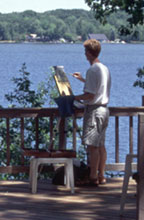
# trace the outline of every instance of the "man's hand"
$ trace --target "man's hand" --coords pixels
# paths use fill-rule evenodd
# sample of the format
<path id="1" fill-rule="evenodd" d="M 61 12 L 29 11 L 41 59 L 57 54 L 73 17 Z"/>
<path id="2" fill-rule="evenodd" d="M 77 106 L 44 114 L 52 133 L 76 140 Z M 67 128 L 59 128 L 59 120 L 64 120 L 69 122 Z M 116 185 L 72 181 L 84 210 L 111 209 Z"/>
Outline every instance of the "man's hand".
<path id="1" fill-rule="evenodd" d="M 74 77 L 83 82 L 85 82 L 85 80 L 81 75 L 79 72 L 76 72 L 72 74 L 73 76 Z"/>

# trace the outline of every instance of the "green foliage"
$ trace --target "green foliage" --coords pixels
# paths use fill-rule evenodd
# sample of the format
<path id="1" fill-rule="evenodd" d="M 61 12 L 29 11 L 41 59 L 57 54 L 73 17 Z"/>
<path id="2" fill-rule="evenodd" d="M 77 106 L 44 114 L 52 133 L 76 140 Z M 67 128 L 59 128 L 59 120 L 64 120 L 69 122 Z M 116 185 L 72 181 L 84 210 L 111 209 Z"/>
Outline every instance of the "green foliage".
<path id="1" fill-rule="evenodd" d="M 20 13 L 16 13 L 0 14 L 0 40 L 6 40 L 23 41 L 27 40 L 30 34 L 37 34 L 37 41 L 43 41 L 43 42 L 59 40 L 61 38 L 65 38 L 69 42 L 76 42 L 80 35 L 83 40 L 87 39 L 89 33 L 105 33 L 109 39 L 109 40 L 113 40 L 115 38 L 119 38 L 123 40 L 129 40 L 133 39 L 133 36 L 136 32 L 138 37 L 134 40 L 144 41 L 144 32 L 143 27 L 141 21 L 136 29 L 134 29 L 134 32 L 130 32 L 129 37 L 122 38 L 120 35 L 119 30 L 125 34 L 127 33 L 127 29 L 125 29 L 123 23 L 128 28 L 130 16 L 121 8 L 119 8 L 123 11 L 113 9 L 112 11 L 107 5 L 106 12 L 99 4 L 99 7 L 90 11 L 80 10 L 81 9 L 66 10 L 60 9 L 52 11 L 48 11 L 43 13 L 39 13 L 29 10 Z M 107 25 L 103 27 L 103 25 L 107 20 Z M 92 0 L 90 7 L 94 4 Z M 115 3 L 116 6 L 119 3 Z M 85 2 L 90 2 L 89 0 Z M 110 33 L 113 31 L 113 34 Z"/>
<path id="2" fill-rule="evenodd" d="M 120 33 L 124 35 L 127 35 L 132 33 L 133 27 L 139 25 L 143 25 L 144 21 L 144 13 L 143 8 L 144 6 L 144 2 L 140 0 L 136 0 L 130 1 L 132 0 L 121 0 L 117 1 L 113 0 L 85 0 L 85 1 L 88 5 L 94 12 L 95 14 L 95 18 L 99 20 L 102 24 L 106 24 L 108 20 L 107 19 L 109 16 L 115 12 L 122 11 L 126 12 L 128 16 L 127 17 L 127 23 L 125 23 L 119 27 Z"/>
<path id="3" fill-rule="evenodd" d="M 18 78 L 14 77 L 12 78 L 12 82 L 15 84 L 14 91 L 11 92 L 5 95 L 6 99 L 10 102 L 12 108 L 13 107 L 42 107 L 49 98 L 49 104 L 52 104 L 52 96 L 54 97 L 56 94 L 53 78 L 51 73 L 49 79 L 47 76 L 46 81 L 48 83 L 42 82 L 40 83 L 38 87 L 37 91 L 31 89 L 32 82 L 30 81 L 29 76 L 30 78 L 30 73 L 26 71 L 26 64 L 24 63 L 19 71 L 20 74 Z"/>
<path id="4" fill-rule="evenodd" d="M 17 78 L 13 77 L 12 82 L 17 86 L 13 89 L 15 90 L 9 94 L 6 94 L 5 96 L 8 101 L 12 104 L 13 104 L 12 107 L 20 106 L 23 107 L 36 107 L 41 106 L 42 102 L 42 100 L 40 98 L 41 94 L 36 94 L 36 92 L 30 89 L 31 83 L 28 77 L 29 77 L 30 73 L 28 72 L 26 72 L 26 67 L 25 63 L 24 63 L 21 70 L 20 71 L 21 74 L 19 78 Z"/>
<path id="5" fill-rule="evenodd" d="M 19 77 L 15 77 L 11 80 L 15 85 L 14 90 L 10 93 L 5 95 L 7 100 L 11 103 L 9 107 L 13 108 L 16 107 L 26 108 L 37 107 L 42 107 L 48 100 L 50 106 L 53 103 L 51 98 L 56 96 L 56 93 L 54 84 L 53 75 L 46 79 L 45 83 L 41 82 L 37 90 L 37 91 L 32 90 L 31 87 L 32 83 L 29 78 L 30 77 L 30 73 L 26 71 L 26 65 L 25 62 L 19 72 Z M 15 118 L 10 120 L 10 143 L 11 161 L 11 165 L 20 165 L 21 156 L 20 152 L 21 150 L 20 145 L 21 147 L 20 128 L 20 119 Z M 25 130 L 24 137 L 24 146 L 28 148 L 35 148 L 35 122 L 34 118 L 24 118 L 24 126 Z M 48 118 L 39 118 L 39 147 L 45 149 L 47 148 L 50 142 L 49 131 L 50 133 L 50 123 Z M 6 165 L 6 126 L 5 119 L 0 119 L 0 150 L 1 158 L 0 165 Z M 13 177 L 10 175 L 1 175 L 0 178 L 11 178 Z M 12 178 L 15 178 L 20 178 L 23 176 L 20 174 Z"/>
<path id="6" fill-rule="evenodd" d="M 138 86 L 139 87 L 143 89 L 144 89 L 144 66 L 143 68 L 139 68 L 138 71 L 138 73 L 136 74 L 138 78 L 134 83 L 133 86 L 136 87 Z"/>

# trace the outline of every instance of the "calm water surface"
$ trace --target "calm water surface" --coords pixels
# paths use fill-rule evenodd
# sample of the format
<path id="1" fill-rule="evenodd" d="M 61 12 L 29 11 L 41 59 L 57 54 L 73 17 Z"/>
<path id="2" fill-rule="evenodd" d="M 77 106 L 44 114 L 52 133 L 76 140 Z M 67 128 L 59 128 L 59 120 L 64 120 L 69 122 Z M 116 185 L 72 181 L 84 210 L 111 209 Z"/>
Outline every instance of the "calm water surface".
<path id="1" fill-rule="evenodd" d="M 31 73 L 31 79 L 33 83 L 33 88 L 37 88 L 38 83 L 45 80 L 46 74 L 47 73 L 51 74 L 50 67 L 57 65 L 63 65 L 65 69 L 65 72 L 69 73 L 77 71 L 81 72 L 84 77 L 86 70 L 89 66 L 89 64 L 85 57 L 84 53 L 84 49 L 82 44 L 26 44 L 0 44 L 0 83 L 1 87 L 0 98 L 0 104 L 5 107 L 9 106 L 4 96 L 8 92 L 12 91 L 13 85 L 11 81 L 12 77 L 19 75 L 19 70 L 25 61 L 27 67 L 27 71 Z M 141 89 L 133 87 L 133 83 L 136 79 L 136 75 L 138 67 L 143 67 L 144 63 L 144 45 L 136 44 L 102 44 L 102 51 L 100 57 L 100 61 L 107 65 L 109 67 L 112 77 L 112 82 L 111 97 L 110 101 L 109 106 L 141 106 L 141 95 L 144 93 Z M 120 145 L 122 157 L 124 161 L 125 155 L 128 151 L 128 119 L 120 119 Z M 112 162 L 113 161 L 112 157 L 114 154 L 114 121 L 111 117 L 107 134 L 107 138 L 106 142 L 108 147 L 108 160 Z M 78 94 L 82 92 L 83 86 L 79 81 L 68 75 L 74 94 Z M 135 150 L 136 148 L 136 137 L 134 140 Z"/>

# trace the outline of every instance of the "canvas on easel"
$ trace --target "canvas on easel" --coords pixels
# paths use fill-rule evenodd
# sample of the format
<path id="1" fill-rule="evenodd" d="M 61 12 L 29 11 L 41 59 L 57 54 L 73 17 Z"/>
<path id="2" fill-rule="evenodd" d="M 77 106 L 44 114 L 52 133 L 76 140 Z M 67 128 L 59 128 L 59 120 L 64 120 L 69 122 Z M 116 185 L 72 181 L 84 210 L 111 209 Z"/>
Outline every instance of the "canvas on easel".
<path id="1" fill-rule="evenodd" d="M 60 96 L 66 96 L 73 95 L 72 89 L 69 81 L 67 77 L 65 72 L 64 71 L 64 67 L 62 66 L 53 66 L 55 72 L 54 77 L 56 84 L 57 87 L 59 92 Z M 84 106 L 84 104 L 80 101 L 74 100 L 73 105 L 78 108 L 83 108 Z"/>
<path id="2" fill-rule="evenodd" d="M 54 77 L 56 84 L 57 87 L 60 95 L 62 96 L 73 95 L 73 94 L 70 83 L 67 77 L 65 72 L 64 71 L 64 67 L 62 66 L 55 66 L 53 67 L 55 72 Z"/>

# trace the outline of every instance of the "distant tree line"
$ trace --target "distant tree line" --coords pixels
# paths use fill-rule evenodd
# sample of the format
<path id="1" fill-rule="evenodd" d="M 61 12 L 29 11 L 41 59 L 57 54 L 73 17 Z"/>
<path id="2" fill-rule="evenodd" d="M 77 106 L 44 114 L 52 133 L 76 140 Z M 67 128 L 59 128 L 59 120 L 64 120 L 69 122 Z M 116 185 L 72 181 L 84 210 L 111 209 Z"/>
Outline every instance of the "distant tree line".
<path id="1" fill-rule="evenodd" d="M 114 40 L 117 38 L 124 40 L 128 42 L 133 41 L 144 41 L 144 29 L 142 25 L 135 27 L 136 31 L 136 35 L 132 33 L 126 36 L 122 36 L 119 32 L 119 27 L 124 24 L 127 25 L 127 17 L 126 13 L 121 11 L 114 13 L 110 14 L 107 19 L 108 22 L 104 25 L 99 22 L 99 21 L 95 19 L 94 13 L 91 11 L 82 10 L 78 9 L 68 10 L 59 9 L 51 11 L 47 11 L 43 13 L 38 13 L 34 11 L 29 10 L 19 13 L 16 12 L 5 14 L 0 13 L 0 42 L 5 40 L 10 41 L 16 41 L 18 42 L 27 40 L 30 34 L 34 34 L 37 36 L 37 40 L 44 41 L 54 41 L 63 38 L 69 42 L 73 41 L 74 42 L 81 40 L 83 41 L 88 38 L 88 34 L 93 33 L 97 33 L 105 34 L 109 40 Z"/>

